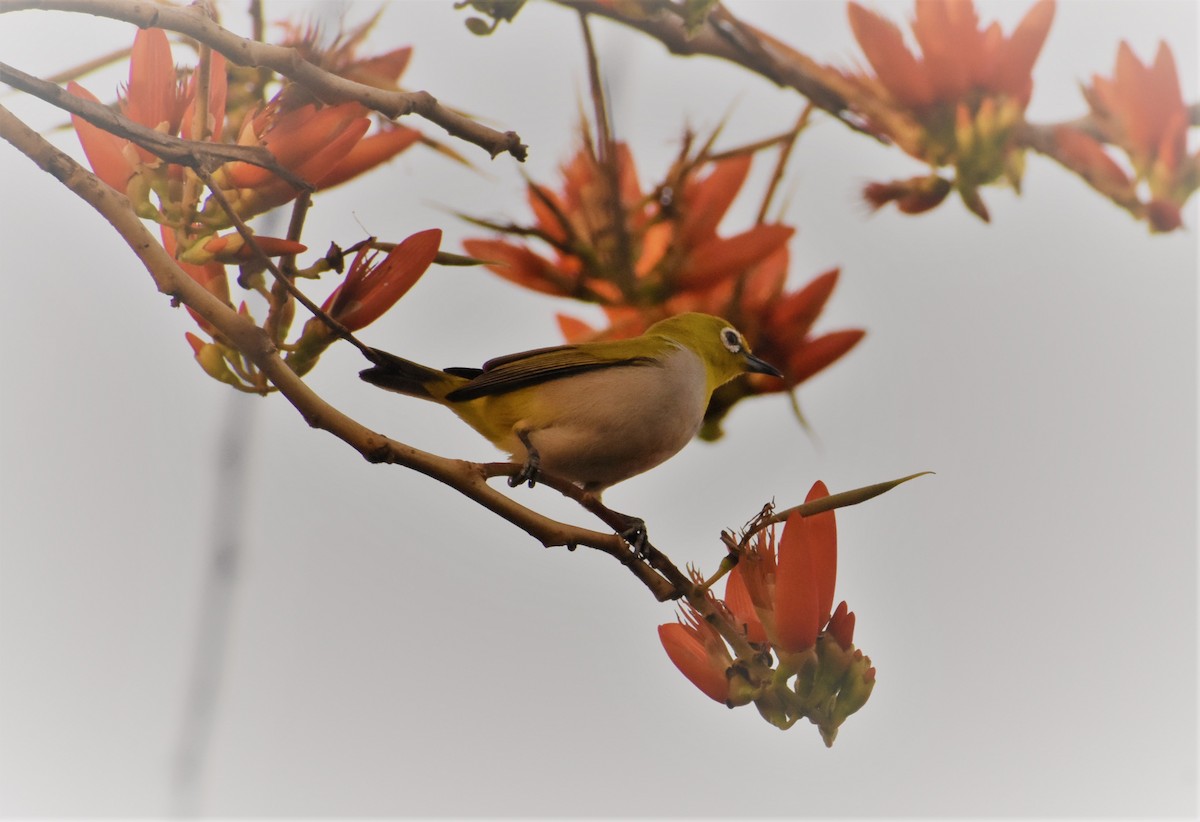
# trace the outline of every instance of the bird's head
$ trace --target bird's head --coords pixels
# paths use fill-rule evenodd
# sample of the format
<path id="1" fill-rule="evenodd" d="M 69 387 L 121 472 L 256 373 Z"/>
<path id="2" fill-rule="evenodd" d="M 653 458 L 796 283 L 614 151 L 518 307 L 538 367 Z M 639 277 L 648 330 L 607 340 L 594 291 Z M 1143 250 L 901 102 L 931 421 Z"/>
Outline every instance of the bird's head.
<path id="1" fill-rule="evenodd" d="M 710 391 L 745 372 L 760 373 L 782 378 L 782 373 L 775 367 L 754 355 L 742 334 L 724 319 L 701 313 L 685 313 L 660 321 L 647 330 L 646 335 L 658 335 L 669 339 L 689 349 L 698 355 L 704 364 L 707 373 Z"/>

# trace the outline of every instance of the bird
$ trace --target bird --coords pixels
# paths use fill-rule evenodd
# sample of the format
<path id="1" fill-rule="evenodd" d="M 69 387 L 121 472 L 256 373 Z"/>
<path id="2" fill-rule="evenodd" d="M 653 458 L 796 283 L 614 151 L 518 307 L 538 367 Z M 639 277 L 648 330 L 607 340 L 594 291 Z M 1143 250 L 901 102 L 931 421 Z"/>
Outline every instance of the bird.
<path id="1" fill-rule="evenodd" d="M 658 321 L 636 338 L 570 344 L 536 349 L 490 359 L 480 368 L 431 368 L 373 348 L 373 366 L 360 372 L 360 378 L 377 387 L 442 404 L 523 467 L 508 480 L 511 487 L 526 482 L 532 487 L 542 471 L 574 483 L 598 499 L 606 488 L 657 466 L 681 450 L 697 434 L 714 389 L 746 372 L 783 377 L 777 368 L 754 355 L 741 332 L 720 317 L 689 312 Z"/>

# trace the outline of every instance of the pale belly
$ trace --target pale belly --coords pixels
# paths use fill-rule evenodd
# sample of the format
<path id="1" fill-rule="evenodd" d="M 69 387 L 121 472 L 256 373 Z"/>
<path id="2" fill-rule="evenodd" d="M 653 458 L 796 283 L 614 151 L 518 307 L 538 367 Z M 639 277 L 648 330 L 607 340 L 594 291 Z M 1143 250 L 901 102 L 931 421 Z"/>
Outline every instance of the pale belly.
<path id="1" fill-rule="evenodd" d="M 663 366 L 634 366 L 599 370 L 539 385 L 533 409 L 512 427 L 524 429 L 540 457 L 542 470 L 574 481 L 595 492 L 657 466 L 687 445 L 700 427 L 708 399 L 704 369 L 693 353 L 680 350 Z M 514 433 L 497 444 L 512 454 L 513 461 L 524 462 L 527 458 L 526 450 Z"/>

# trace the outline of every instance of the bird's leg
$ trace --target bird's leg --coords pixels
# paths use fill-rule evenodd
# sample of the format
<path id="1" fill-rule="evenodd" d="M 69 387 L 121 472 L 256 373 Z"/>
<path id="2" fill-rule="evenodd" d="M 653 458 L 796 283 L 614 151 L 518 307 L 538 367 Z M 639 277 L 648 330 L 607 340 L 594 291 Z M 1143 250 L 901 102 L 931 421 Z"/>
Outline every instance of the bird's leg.
<path id="1" fill-rule="evenodd" d="M 582 502 L 584 507 L 600 518 L 607 524 L 632 547 L 639 558 L 645 558 L 645 551 L 648 544 L 648 535 L 645 521 L 638 517 L 627 515 L 609 508 L 602 502 L 598 493 L 586 490 Z"/>
<path id="2" fill-rule="evenodd" d="M 530 439 L 526 430 L 519 428 L 514 431 L 518 438 L 525 447 L 527 452 L 527 458 L 520 471 L 508 478 L 508 486 L 513 487 L 518 486 L 524 482 L 528 483 L 529 488 L 534 488 L 540 469 L 540 456 Z"/>

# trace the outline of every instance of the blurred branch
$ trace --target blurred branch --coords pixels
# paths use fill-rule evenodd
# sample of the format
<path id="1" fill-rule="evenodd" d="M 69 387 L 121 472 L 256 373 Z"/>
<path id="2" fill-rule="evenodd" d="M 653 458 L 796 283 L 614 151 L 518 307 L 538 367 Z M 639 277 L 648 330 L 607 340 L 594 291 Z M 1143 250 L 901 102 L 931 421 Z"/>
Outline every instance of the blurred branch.
<path id="1" fill-rule="evenodd" d="M 505 152 L 522 161 L 526 158 L 526 147 L 515 132 L 499 132 L 440 105 L 435 97 L 425 91 L 405 92 L 388 91 L 337 76 L 304 59 L 296 49 L 268 44 L 237 36 L 213 22 L 197 7 L 178 7 L 132 0 L 0 0 L 0 14 L 22 10 L 50 10 L 85 13 L 131 23 L 141 28 L 161 28 L 186 35 L 224 55 L 228 60 L 238 65 L 270 69 L 303 86 L 325 103 L 356 101 L 393 119 L 410 114 L 416 114 L 444 129 L 449 134 L 481 147 L 493 157 Z"/>
<path id="2" fill-rule="evenodd" d="M 237 393 L 231 394 L 220 436 L 214 475 L 215 500 L 212 519 L 210 555 L 199 606 L 199 617 L 187 693 L 175 756 L 172 788 L 175 816 L 195 817 L 198 813 L 203 776 L 226 659 L 234 595 L 244 548 L 243 535 L 248 484 L 249 423 L 256 404 Z"/>

